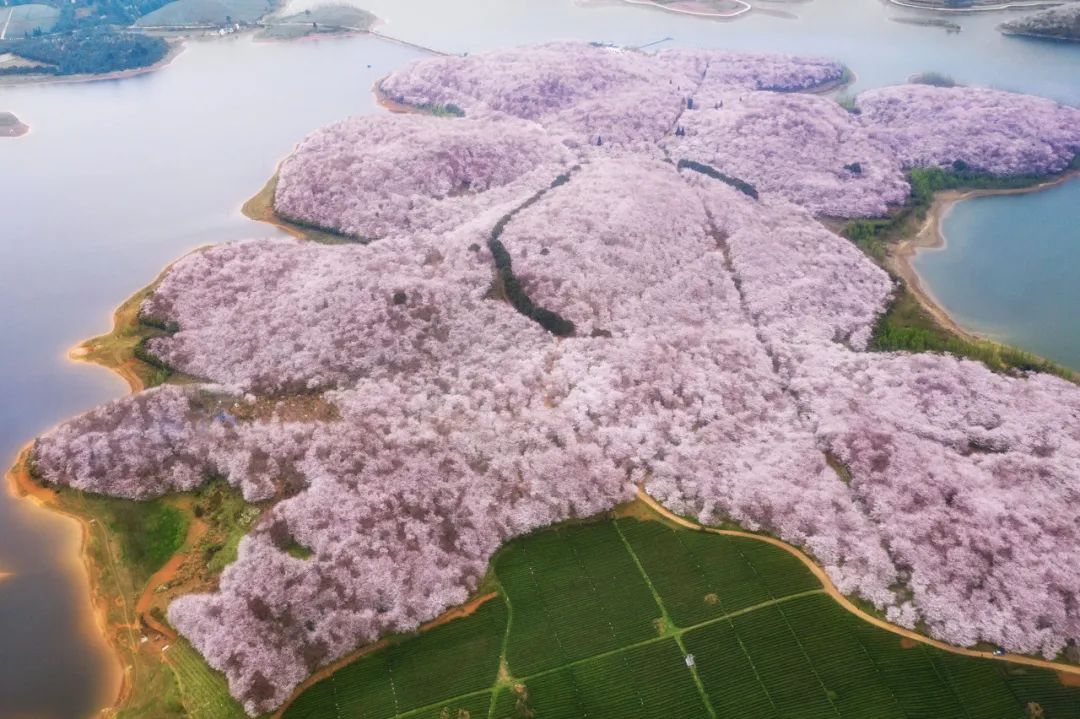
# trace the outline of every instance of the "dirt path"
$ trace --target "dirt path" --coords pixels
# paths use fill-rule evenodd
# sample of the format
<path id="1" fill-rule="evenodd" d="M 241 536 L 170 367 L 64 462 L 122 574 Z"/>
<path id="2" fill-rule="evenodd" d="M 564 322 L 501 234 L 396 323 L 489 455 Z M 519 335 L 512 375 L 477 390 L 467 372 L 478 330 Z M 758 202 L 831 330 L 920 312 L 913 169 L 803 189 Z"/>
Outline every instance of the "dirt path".
<path id="1" fill-rule="evenodd" d="M 859 608 L 838 590 L 824 570 L 802 551 L 778 539 L 772 537 L 735 530 L 726 530 L 704 526 L 675 514 L 664 507 L 641 488 L 637 492 L 637 497 L 663 518 L 685 528 L 722 535 L 744 537 L 764 542 L 780 548 L 799 559 L 821 582 L 825 591 L 844 608 L 866 622 L 904 638 L 959 655 L 1003 661 L 1057 671 L 1063 682 L 1080 680 L 1080 667 L 1016 654 L 995 655 L 991 652 L 956 647 L 893 624 L 872 615 Z"/>
<path id="2" fill-rule="evenodd" d="M 136 614 L 145 624 L 172 641 L 177 639 L 177 633 L 150 614 L 150 609 L 157 589 L 175 577 L 178 570 L 188 557 L 191 550 L 208 530 L 209 526 L 200 519 L 193 517 L 189 523 L 188 530 L 182 547 L 176 551 L 162 567 L 150 577 L 143 591 L 138 598 L 135 609 Z"/>

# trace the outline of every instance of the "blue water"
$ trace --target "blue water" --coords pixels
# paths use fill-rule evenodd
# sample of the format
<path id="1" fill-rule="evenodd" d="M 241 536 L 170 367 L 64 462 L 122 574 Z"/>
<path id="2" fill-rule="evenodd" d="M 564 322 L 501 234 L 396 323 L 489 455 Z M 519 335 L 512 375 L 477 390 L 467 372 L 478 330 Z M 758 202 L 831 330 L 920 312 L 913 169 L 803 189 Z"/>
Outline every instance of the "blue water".
<path id="1" fill-rule="evenodd" d="M 33 131 L 18 140 L 0 139 L 0 463 L 8 464 L 20 446 L 58 421 L 126 391 L 120 380 L 102 369 L 66 361 L 66 351 L 82 339 L 109 330 L 111 311 L 170 261 L 196 246 L 275 232 L 240 216 L 239 205 L 262 186 L 277 162 L 307 131 L 350 114 L 375 111 L 369 91 L 375 80 L 422 53 L 371 37 L 268 44 L 234 38 L 193 43 L 165 70 L 127 80 L 0 88 L 0 110 L 14 111 Z M 383 31 L 445 50 L 466 51 L 561 39 L 600 40 L 636 45 L 671 36 L 676 45 L 823 54 L 845 61 L 859 75 L 854 90 L 899 82 L 918 72 L 937 69 L 965 83 L 991 85 L 1080 104 L 1080 47 L 1002 37 L 994 28 L 1007 14 L 963 16 L 961 34 L 891 22 L 890 17 L 921 14 L 872 0 L 816 0 L 806 3 L 764 3 L 778 12 L 757 12 L 733 22 L 708 21 L 614 3 L 594 7 L 572 0 L 372 0 L 365 5 L 386 21 Z M 0 717 L 85 717 L 107 700 L 99 691 L 108 652 L 82 629 L 88 598 L 69 569 L 72 536 L 61 520 L 0 492 L 0 571 L 16 575 L 0 582 Z M 950 225 L 950 250 L 919 259 L 936 295 L 964 318 L 993 324 L 988 330 L 1061 360 L 1078 364 L 1077 327 L 1069 328 L 1080 282 L 1053 276 L 1079 266 L 1075 185 L 1072 198 L 1051 207 L 1021 204 L 1008 211 L 1023 240 L 985 243 L 986 230 L 967 247 L 963 227 Z M 1031 287 L 1027 306 L 1013 297 L 1011 315 L 982 303 L 998 287 Z M 1022 226 L 1024 217 L 1060 221 L 1059 230 L 1044 235 Z M 1013 251 L 1012 260 L 989 261 L 998 251 Z M 1015 200 L 1022 203 L 1050 202 L 1045 195 Z M 991 267 L 1008 279 L 987 283 Z M 969 211 L 963 204 L 950 222 L 960 222 Z"/>
<path id="2" fill-rule="evenodd" d="M 1080 370 L 1080 250 L 1080 179 L 1073 179 L 1056 187 L 1028 194 L 985 196 L 958 202 L 942 222 L 942 230 L 947 242 L 945 249 L 919 252 L 913 264 L 939 303 L 965 328 L 1026 349 Z"/>

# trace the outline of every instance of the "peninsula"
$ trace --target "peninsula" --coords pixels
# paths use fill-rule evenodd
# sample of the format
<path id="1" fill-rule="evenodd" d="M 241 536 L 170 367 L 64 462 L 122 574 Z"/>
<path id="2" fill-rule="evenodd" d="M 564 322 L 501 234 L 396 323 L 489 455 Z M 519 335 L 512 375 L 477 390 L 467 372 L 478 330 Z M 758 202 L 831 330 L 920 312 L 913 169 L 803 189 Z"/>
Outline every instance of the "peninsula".
<path id="1" fill-rule="evenodd" d="M 1080 142 L 1080 111 L 1042 99 L 981 88 L 910 84 L 864 91 L 847 107 L 812 91 L 843 80 L 847 69 L 830 59 L 681 49 L 647 53 L 599 45 L 559 44 L 416 61 L 381 80 L 379 95 L 408 113 L 353 117 L 314 131 L 284 160 L 258 211 L 316 239 L 239 241 L 186 255 L 122 308 L 113 334 L 87 345 L 84 357 L 126 367 L 149 388 L 65 422 L 37 440 L 23 458 L 27 479 L 110 512 L 152 512 L 152 531 L 154 552 L 140 557 L 133 625 L 159 638 L 156 653 L 204 693 L 179 699 L 222 707 L 216 714 L 311 716 L 351 702 L 376 716 L 576 716 L 599 697 L 626 716 L 702 716 L 814 706 L 823 715 L 931 714 L 1002 716 L 1080 706 L 1080 693 L 1056 683 L 1052 670 L 1074 675 L 1080 614 L 1072 595 L 1080 567 L 1073 471 L 1080 459 L 1080 388 L 1037 359 L 948 334 L 923 314 L 902 279 L 887 272 L 895 238 L 917 224 L 937 191 L 981 183 L 1030 183 L 1070 171 Z M 915 656 L 926 665 L 893 678 L 876 669 Z M 904 656 L 896 635 L 925 648 Z"/>

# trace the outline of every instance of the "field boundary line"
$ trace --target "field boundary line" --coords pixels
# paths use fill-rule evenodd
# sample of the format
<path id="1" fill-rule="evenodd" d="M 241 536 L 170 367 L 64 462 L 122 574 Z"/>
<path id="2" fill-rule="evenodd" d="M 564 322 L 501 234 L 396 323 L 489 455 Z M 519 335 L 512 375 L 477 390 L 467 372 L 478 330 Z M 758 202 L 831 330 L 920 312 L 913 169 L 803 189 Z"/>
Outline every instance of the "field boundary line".
<path id="1" fill-rule="evenodd" d="M 951 677 L 945 668 L 938 665 L 938 663 L 932 655 L 926 651 L 925 647 L 919 647 L 926 658 L 934 672 L 943 685 L 947 687 L 961 709 L 964 715 L 967 719 L 971 719 L 971 715 L 966 704 L 960 695 Z"/>
<path id="2" fill-rule="evenodd" d="M 781 607 L 777 607 L 785 625 L 807 663 L 808 667 L 820 686 L 825 697 L 832 708 L 838 719 L 842 719 L 841 714 L 822 678 L 791 623 Z M 775 599 L 777 595 L 762 576 L 754 562 L 748 558 L 741 548 L 736 545 L 732 547 L 738 555 L 749 568 L 768 594 Z M 732 629 L 738 634 L 733 624 Z"/>
<path id="3" fill-rule="evenodd" d="M 940 650 L 955 654 L 1047 669 L 1080 677 L 1080 665 L 1074 665 L 1010 653 L 996 655 L 989 651 L 957 647 L 894 624 L 874 616 L 857 606 L 838 589 L 824 570 L 800 549 L 774 537 L 737 530 L 722 529 L 703 525 L 671 512 L 639 486 L 636 496 L 658 515 L 670 522 L 685 528 L 720 535 L 746 538 L 770 544 L 786 551 L 801 561 L 821 581 L 824 591 L 844 608 L 862 620 L 892 633 Z"/>
<path id="4" fill-rule="evenodd" d="M 610 612 L 607 605 L 603 600 L 598 590 L 595 578 L 582 561 L 580 553 L 573 537 L 565 535 L 564 539 L 569 545 L 583 576 L 587 578 L 593 595 L 603 615 L 604 620 L 608 627 L 613 642 L 617 646 L 619 642 L 614 626 L 610 618 Z M 623 664 L 629 677 L 633 677 L 634 673 L 630 666 L 628 657 L 626 653 L 622 654 Z M 641 707 L 645 708 L 645 702 L 635 681 L 633 689 Z M 617 524 L 612 520 L 608 520 L 615 526 L 618 532 Z M 563 537 L 564 535 L 557 530 L 557 536 Z"/>
<path id="5" fill-rule="evenodd" d="M 484 688 L 460 695 L 446 698 L 437 702 L 422 706 L 409 709 L 402 713 L 392 715 L 389 719 L 407 719 L 436 708 L 443 707 L 453 702 L 478 696 L 490 693 L 492 688 Z"/>
<path id="6" fill-rule="evenodd" d="M 527 681 L 645 646 L 676 639 L 685 633 L 718 623 L 730 620 L 735 617 L 769 606 L 777 605 L 817 594 L 825 594 L 824 589 L 813 589 L 777 599 L 773 599 L 683 628 L 672 626 L 676 630 L 669 634 L 664 634 L 611 650 L 568 662 L 568 663 L 520 677 L 514 677 L 515 683 L 527 684 Z M 439 707 L 457 701 L 488 693 L 492 688 L 475 690 L 464 694 L 446 698 L 431 704 L 410 709 L 403 713 L 393 716 L 392 719 L 406 719 L 424 711 Z"/>
<path id="7" fill-rule="evenodd" d="M 504 684 L 501 676 L 504 670 L 509 676 L 509 666 L 505 659 L 513 620 L 513 609 L 509 596 L 498 577 L 497 573 L 493 568 L 492 572 L 495 578 L 496 590 L 503 600 L 507 610 L 506 625 L 502 640 L 495 680 L 490 689 L 491 696 L 489 704 L 488 719 L 493 719 L 498 697 Z"/>
<path id="8" fill-rule="evenodd" d="M 910 719 L 911 715 L 899 699 L 891 685 L 886 681 L 883 673 L 878 663 L 874 658 L 857 632 L 845 628 L 845 633 L 850 636 L 859 646 L 861 650 L 873 668 L 883 686 L 887 687 L 895 704 L 906 717 Z"/>
<path id="9" fill-rule="evenodd" d="M 651 592 L 665 622 L 665 631 L 671 630 L 677 646 L 684 657 L 690 656 L 682 640 L 682 630 L 675 625 L 651 579 L 641 563 L 639 558 L 626 538 L 617 520 L 613 520 L 612 522 L 625 548 Z M 702 702 L 709 714 L 713 719 L 717 717 L 715 710 L 701 681 L 695 665 L 690 663 L 689 667 L 691 675 Z"/>
<path id="10" fill-rule="evenodd" d="M 736 628 L 733 621 L 729 618 L 728 623 L 734 637 L 756 680 L 777 716 L 781 715 L 780 711 L 767 685 L 764 681 L 743 640 Z M 680 534 L 674 533 L 680 546 L 688 557 L 692 559 L 700 574 L 708 580 L 708 588 L 716 590 L 717 600 L 722 609 L 726 609 L 724 600 L 720 597 L 719 590 L 713 583 L 703 564 L 696 554 L 686 543 Z M 765 590 L 775 599 L 775 597 L 766 585 Z M 756 568 L 751 563 L 751 568 L 756 572 Z"/>
<path id="11" fill-rule="evenodd" d="M 576 663 L 569 660 L 566 648 L 563 643 L 559 631 L 559 627 L 556 623 L 550 607 L 539 582 L 525 542 L 520 543 L 520 550 L 528 567 L 530 579 L 536 591 L 537 597 L 551 628 L 551 632 L 555 639 L 564 662 L 562 665 L 530 676 L 536 676 L 569 667 Z M 574 690 L 575 702 L 587 717 L 583 701 L 583 697 L 576 678 L 571 673 L 569 678 Z"/>

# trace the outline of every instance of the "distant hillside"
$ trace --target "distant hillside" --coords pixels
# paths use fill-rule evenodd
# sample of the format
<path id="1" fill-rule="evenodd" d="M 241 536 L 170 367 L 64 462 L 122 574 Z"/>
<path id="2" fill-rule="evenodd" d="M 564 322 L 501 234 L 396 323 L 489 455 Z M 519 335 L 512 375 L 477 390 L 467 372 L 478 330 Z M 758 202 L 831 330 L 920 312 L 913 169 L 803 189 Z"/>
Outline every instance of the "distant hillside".
<path id="1" fill-rule="evenodd" d="M 175 0 L 139 18 L 135 23 L 135 27 L 142 27 L 222 25 L 233 23 L 247 23 L 254 22 L 274 9 L 274 0 Z"/>
<path id="2" fill-rule="evenodd" d="M 367 11 L 349 5 L 338 4 L 319 6 L 290 16 L 268 18 L 260 38 L 289 39 L 308 35 L 341 32 L 366 31 L 375 23 L 376 17 Z"/>
<path id="3" fill-rule="evenodd" d="M 1003 24 L 998 28 L 1005 34 L 1020 35 L 1043 38 L 1073 41 L 1080 41 L 1080 3 L 1067 6 L 1056 7 L 1025 16 Z"/>
<path id="4" fill-rule="evenodd" d="M 0 40 L 23 37 L 29 34 L 47 32 L 53 28 L 59 16 L 59 10 L 51 5 L 29 3 L 15 6 L 8 8 L 0 8 Z"/>

